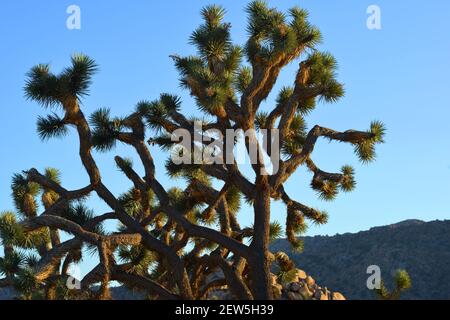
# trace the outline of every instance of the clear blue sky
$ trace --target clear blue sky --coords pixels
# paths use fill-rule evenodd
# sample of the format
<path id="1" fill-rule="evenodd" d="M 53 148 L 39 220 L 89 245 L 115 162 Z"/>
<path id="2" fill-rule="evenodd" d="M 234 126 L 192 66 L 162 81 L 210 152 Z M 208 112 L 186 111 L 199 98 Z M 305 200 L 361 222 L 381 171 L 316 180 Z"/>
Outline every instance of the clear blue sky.
<path id="1" fill-rule="evenodd" d="M 340 64 L 339 77 L 346 87 L 346 96 L 336 104 L 319 106 L 308 119 L 309 125 L 319 124 L 337 129 L 366 129 L 372 119 L 382 120 L 388 128 L 385 145 L 379 146 L 377 162 L 365 166 L 358 164 L 350 146 L 321 141 L 316 149 L 314 159 L 326 171 L 338 170 L 343 164 L 355 165 L 358 184 L 355 192 L 340 195 L 335 202 L 322 202 L 309 188 L 310 174 L 301 169 L 286 186 L 291 196 L 311 206 L 327 210 L 330 214 L 329 224 L 311 228 L 308 234 L 331 234 L 357 231 L 412 218 L 429 220 L 450 218 L 450 141 L 449 137 L 450 91 L 450 2 L 446 0 L 421 1 L 403 0 L 344 0 L 338 1 L 314 0 L 294 1 L 269 1 L 274 6 L 284 10 L 296 4 L 309 10 L 311 22 L 320 27 L 325 37 L 321 49 L 333 52 Z M 96 59 L 101 69 L 94 79 L 90 96 L 84 100 L 84 111 L 88 114 L 100 107 L 110 107 L 115 115 L 125 115 L 140 99 L 154 99 L 162 92 L 179 93 L 183 99 L 183 112 L 190 115 L 198 112 L 191 98 L 178 87 L 178 76 L 168 55 L 176 53 L 186 55 L 194 52 L 187 39 L 200 22 L 199 11 L 203 5 L 211 3 L 223 4 L 227 10 L 226 18 L 233 26 L 232 32 L 236 43 L 243 44 L 245 40 L 246 17 L 243 11 L 245 1 L 130 1 L 44 0 L 38 1 L 2 1 L 0 13 L 1 58 L 0 63 L 0 151 L 0 211 L 13 208 L 9 187 L 12 174 L 33 167 L 43 170 L 47 165 L 62 170 L 65 188 L 77 188 L 87 185 L 88 179 L 77 155 L 77 141 L 73 131 L 69 138 L 42 143 L 36 135 L 36 117 L 47 112 L 34 103 L 25 101 L 22 90 L 26 72 L 36 63 L 49 62 L 57 73 L 69 63 L 70 54 L 81 51 Z M 131 149 L 120 147 L 111 154 L 94 154 L 102 170 L 105 183 L 117 194 L 127 189 L 129 182 L 114 168 L 113 155 L 134 156 Z M 371 3 L 381 7 L 382 30 L 372 32 L 366 28 L 366 9 Z M 81 30 L 67 30 L 66 25 L 66 9 L 71 3 L 81 7 Z M 162 164 L 167 155 L 154 148 L 159 166 L 158 176 L 166 186 L 181 184 L 165 178 Z M 296 63 L 282 73 L 276 87 L 292 84 Z M 273 217 L 283 221 L 285 212 L 275 203 Z M 244 210 L 240 216 L 245 225 L 251 223 L 252 211 Z M 91 202 L 99 215 L 106 208 L 93 198 Z M 270 106 L 273 101 L 273 94 L 265 105 Z"/>

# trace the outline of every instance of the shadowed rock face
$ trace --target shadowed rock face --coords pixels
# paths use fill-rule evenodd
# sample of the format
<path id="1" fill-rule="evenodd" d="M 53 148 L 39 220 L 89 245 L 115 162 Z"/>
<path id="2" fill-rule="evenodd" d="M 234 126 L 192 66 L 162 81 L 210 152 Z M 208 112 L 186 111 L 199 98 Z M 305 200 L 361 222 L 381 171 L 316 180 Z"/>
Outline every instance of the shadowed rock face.
<path id="1" fill-rule="evenodd" d="M 369 265 L 377 265 L 381 268 L 382 276 L 388 286 L 392 286 L 392 276 L 396 269 L 402 268 L 409 272 L 412 282 L 412 288 L 402 295 L 402 299 L 450 299 L 450 221 L 439 221 L 425 222 L 418 220 L 409 220 L 383 227 L 376 227 L 369 230 L 353 234 L 348 233 L 343 235 L 304 237 L 304 252 L 300 254 L 290 252 L 288 241 L 281 239 L 276 241 L 271 245 L 274 252 L 280 250 L 289 254 L 299 268 L 303 269 L 319 282 L 337 291 L 342 292 L 347 299 L 375 299 L 374 293 L 367 289 L 366 282 L 369 275 L 365 273 Z"/>
<path id="2" fill-rule="evenodd" d="M 10 288 L 0 288 L 0 300 L 12 300 L 14 298 L 15 294 L 15 293 L 14 289 Z"/>

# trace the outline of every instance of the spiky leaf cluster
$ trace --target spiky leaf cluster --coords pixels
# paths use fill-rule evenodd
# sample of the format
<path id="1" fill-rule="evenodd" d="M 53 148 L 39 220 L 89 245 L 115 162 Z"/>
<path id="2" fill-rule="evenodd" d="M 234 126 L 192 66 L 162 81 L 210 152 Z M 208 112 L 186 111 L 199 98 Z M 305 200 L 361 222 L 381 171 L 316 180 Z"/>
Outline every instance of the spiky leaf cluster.
<path id="1" fill-rule="evenodd" d="M 41 200 L 42 204 L 46 210 L 47 209 L 49 208 L 59 199 L 59 195 L 53 190 L 47 187 L 41 187 L 42 191 Z M 53 182 L 59 184 L 61 183 L 61 179 L 60 177 L 61 175 L 58 169 L 54 168 L 46 168 L 45 171 L 44 175 L 48 180 Z"/>
<path id="2" fill-rule="evenodd" d="M 376 290 L 376 293 L 381 300 L 396 300 L 400 299 L 402 293 L 411 288 L 412 284 L 411 279 L 407 271 L 402 269 L 398 269 L 394 276 L 394 288 L 390 291 L 385 285 L 384 281 L 381 281 L 380 288 Z"/>
<path id="3" fill-rule="evenodd" d="M 132 216 L 138 216 L 142 211 L 142 205 L 140 201 L 141 197 L 140 190 L 133 188 L 127 192 L 121 195 L 118 199 L 121 204 L 127 213 Z"/>
<path id="4" fill-rule="evenodd" d="M 281 271 L 288 271 L 292 270 L 295 266 L 294 262 L 292 261 L 286 253 L 280 251 L 275 254 L 275 259 L 280 268 Z"/>
<path id="5" fill-rule="evenodd" d="M 307 226 L 304 217 L 302 213 L 292 208 L 288 207 L 286 221 L 286 235 L 289 242 L 294 250 L 300 252 L 303 250 L 303 241 L 297 237 L 307 231 Z"/>
<path id="6" fill-rule="evenodd" d="M 40 189 L 38 184 L 28 181 L 26 177 L 22 174 L 15 174 L 13 177 L 11 186 L 12 192 L 12 196 L 17 210 L 26 217 L 32 217 L 37 215 L 37 209 L 38 205 L 36 201 L 36 197 Z"/>
<path id="7" fill-rule="evenodd" d="M 202 11 L 204 23 L 199 28 L 195 30 L 191 36 L 190 41 L 197 48 L 198 56 L 191 56 L 185 57 L 173 56 L 176 66 L 181 75 L 180 82 L 181 86 L 189 90 L 196 100 L 199 108 L 203 111 L 212 115 L 222 113 L 221 109 L 228 98 L 232 98 L 234 94 L 234 85 L 242 89 L 248 81 L 249 74 L 248 69 L 243 69 L 238 71 L 242 57 L 242 48 L 232 45 L 230 34 L 230 24 L 223 22 L 225 12 L 223 8 L 214 5 L 205 7 Z"/>
<path id="8" fill-rule="evenodd" d="M 118 249 L 118 255 L 121 261 L 127 263 L 129 266 L 127 272 L 133 273 L 141 275 L 145 275 L 148 274 L 151 264 L 155 262 L 155 255 L 150 251 L 146 249 L 142 246 L 120 246 Z"/>
<path id="9" fill-rule="evenodd" d="M 40 282 L 36 278 L 34 270 L 28 267 L 25 267 L 18 271 L 17 275 L 14 279 L 14 287 L 17 291 L 21 293 L 23 299 L 32 299 L 34 294 L 35 295 L 39 294 Z"/>
<path id="10" fill-rule="evenodd" d="M 96 149 L 102 152 L 111 150 L 115 147 L 118 136 L 123 128 L 124 127 L 122 119 L 118 118 L 110 118 L 110 110 L 106 108 L 101 108 L 91 114 L 90 118 L 90 122 L 93 128 L 92 137 L 92 143 Z"/>
<path id="11" fill-rule="evenodd" d="M 25 87 L 25 93 L 27 98 L 36 101 L 45 107 L 49 107 L 64 103 L 69 98 L 74 98 L 78 99 L 84 96 L 88 95 L 92 76 L 98 69 L 94 60 L 82 54 L 74 54 L 71 59 L 72 66 L 67 68 L 57 75 L 51 73 L 49 64 L 41 64 L 33 67 L 27 75 L 27 79 Z"/>
<path id="12" fill-rule="evenodd" d="M 54 138 L 65 137 L 68 133 L 68 129 L 66 125 L 65 120 L 60 117 L 55 113 L 51 113 L 45 117 L 39 116 L 37 122 L 37 128 L 38 134 L 41 139 L 45 141 Z"/>
<path id="13" fill-rule="evenodd" d="M 316 171 L 311 182 L 311 188 L 316 191 L 320 199 L 327 201 L 334 200 L 340 191 L 347 192 L 354 190 L 356 183 L 354 176 L 354 168 L 348 165 L 346 165 L 341 168 L 341 174 L 327 174 L 315 168 Z"/>
<path id="14" fill-rule="evenodd" d="M 281 224 L 279 222 L 275 221 L 270 223 L 269 233 L 269 237 L 271 241 L 273 241 L 282 237 L 283 233 L 283 228 Z"/>
<path id="15" fill-rule="evenodd" d="M 232 186 L 228 188 L 226 195 L 226 199 L 228 207 L 231 213 L 236 214 L 240 210 L 241 206 L 241 201 L 242 195 L 238 188 L 236 186 Z"/>
<path id="16" fill-rule="evenodd" d="M 15 214 L 11 212 L 7 212 L 0 215 L 0 233 L 3 245 L 16 246 L 20 248 L 27 249 L 33 249 L 46 244 L 49 240 L 49 234 L 47 228 L 40 228 L 29 232 L 24 230 L 20 223 L 17 219 Z"/>
<path id="17" fill-rule="evenodd" d="M 94 211 L 88 208 L 84 203 L 80 202 L 75 202 L 77 203 L 73 203 L 66 207 L 66 209 L 61 212 L 61 217 L 74 222 L 81 226 L 85 226 L 88 221 L 95 217 Z M 104 234 L 104 231 L 101 225 L 97 225 L 92 231 L 100 234 Z"/>
<path id="18" fill-rule="evenodd" d="M 330 103 L 335 102 L 345 94 L 343 85 L 336 80 L 337 75 L 336 72 L 338 66 L 335 58 L 329 53 L 316 51 L 307 58 L 304 63 L 308 69 L 308 77 L 307 86 L 315 88 L 319 88 L 320 92 L 319 98 L 324 100 L 325 102 Z"/>
<path id="19" fill-rule="evenodd" d="M 359 159 L 363 163 L 368 163 L 374 161 L 376 157 L 375 146 L 377 144 L 385 142 L 383 139 L 386 131 L 385 127 L 383 123 L 379 121 L 373 121 L 370 126 L 370 129 L 366 132 L 372 134 L 372 138 L 356 143 L 354 148 L 355 152 Z"/>
<path id="20" fill-rule="evenodd" d="M 4 257 L 0 257 L 0 274 L 5 275 L 3 276 L 9 277 L 13 276 L 18 272 L 19 272 L 23 263 L 23 257 L 18 253 L 14 251 L 8 254 Z"/>
<path id="21" fill-rule="evenodd" d="M 281 148 L 283 153 L 287 155 L 293 155 L 298 154 L 301 150 L 304 144 L 307 135 L 306 128 L 306 124 L 304 119 L 302 115 L 296 114 L 293 119 L 290 125 L 289 129 L 288 134 L 285 138 L 285 140 L 281 142 L 282 144 Z"/>
<path id="22" fill-rule="evenodd" d="M 249 35 L 249 39 L 246 44 L 245 50 L 248 60 L 254 63 L 267 64 L 275 61 L 285 56 L 296 55 L 301 48 L 312 47 L 321 41 L 321 32 L 307 21 L 308 15 L 306 11 L 299 8 L 292 8 L 289 12 L 289 18 L 283 13 L 273 8 L 269 8 L 265 1 L 253 1 L 247 6 L 246 10 L 249 15 L 249 21 L 247 29 Z"/>

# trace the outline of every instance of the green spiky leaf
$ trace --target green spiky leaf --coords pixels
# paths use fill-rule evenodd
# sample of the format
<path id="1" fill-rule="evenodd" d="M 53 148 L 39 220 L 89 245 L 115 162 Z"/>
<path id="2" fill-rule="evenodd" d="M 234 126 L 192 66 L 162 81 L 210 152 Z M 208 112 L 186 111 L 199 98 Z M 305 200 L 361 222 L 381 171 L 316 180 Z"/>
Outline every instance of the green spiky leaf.
<path id="1" fill-rule="evenodd" d="M 66 125 L 65 120 L 61 118 L 57 114 L 53 113 L 45 117 L 39 116 L 37 122 L 37 129 L 39 137 L 44 141 L 54 137 L 58 138 L 66 136 L 68 132 Z"/>

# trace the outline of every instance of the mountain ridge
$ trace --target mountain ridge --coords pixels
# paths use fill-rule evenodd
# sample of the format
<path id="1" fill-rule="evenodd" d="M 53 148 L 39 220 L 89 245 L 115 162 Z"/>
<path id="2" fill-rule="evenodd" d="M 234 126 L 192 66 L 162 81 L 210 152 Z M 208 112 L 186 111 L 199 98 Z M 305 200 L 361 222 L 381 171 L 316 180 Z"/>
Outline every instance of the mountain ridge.
<path id="1" fill-rule="evenodd" d="M 450 220 L 436 220 L 427 222 L 415 219 L 410 219 L 385 226 L 372 227 L 368 230 L 353 233 L 337 234 L 333 236 L 317 236 L 301 237 L 304 241 L 304 251 L 300 254 L 292 251 L 288 242 L 284 239 L 275 240 L 270 247 L 272 251 L 283 251 L 290 255 L 299 268 L 303 269 L 321 283 L 337 291 L 341 292 L 349 299 L 376 299 L 375 293 L 366 288 L 366 283 L 368 276 L 367 267 L 371 265 L 379 265 L 382 277 L 388 286 L 392 286 L 392 276 L 397 269 L 405 269 L 409 272 L 412 279 L 412 288 L 403 295 L 403 299 L 450 299 Z"/>

